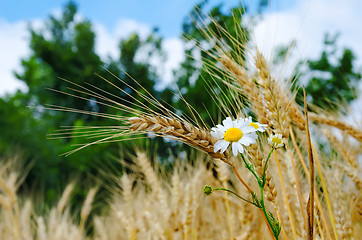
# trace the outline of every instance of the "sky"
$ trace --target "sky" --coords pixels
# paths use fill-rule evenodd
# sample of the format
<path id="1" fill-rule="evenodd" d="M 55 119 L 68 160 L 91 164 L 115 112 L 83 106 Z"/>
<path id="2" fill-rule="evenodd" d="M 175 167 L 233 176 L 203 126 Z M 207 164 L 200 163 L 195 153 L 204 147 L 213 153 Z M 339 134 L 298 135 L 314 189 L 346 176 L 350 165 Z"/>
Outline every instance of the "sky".
<path id="1" fill-rule="evenodd" d="M 294 52 L 295 59 L 317 58 L 321 52 L 324 34 L 328 32 L 333 34 L 339 32 L 340 36 L 338 43 L 339 47 L 350 47 L 356 54 L 358 66 L 362 66 L 362 13 L 362 0 L 276 0 L 270 1 L 267 13 L 258 22 L 253 29 L 253 40 L 258 46 L 264 55 L 271 57 L 276 46 L 296 40 L 297 46 Z M 136 31 L 142 35 L 146 35 L 153 27 L 158 27 L 160 35 L 164 38 L 163 46 L 166 51 L 168 59 L 165 65 L 161 67 L 160 73 L 166 81 L 172 81 L 172 70 L 176 68 L 183 59 L 183 43 L 180 37 L 182 30 L 182 23 L 184 19 L 199 0 L 107 0 L 103 1 L 87 0 L 77 0 L 78 16 L 90 20 L 96 33 L 96 51 L 104 59 L 108 56 L 117 56 L 119 40 Z M 59 15 L 63 7 L 69 1 L 61 0 L 38 0 L 26 1 L 14 0 L 10 1 L 0 0 L 0 96 L 15 92 L 18 88 L 26 92 L 26 86 L 14 76 L 14 71 L 21 71 L 21 59 L 30 56 L 28 26 L 29 22 L 34 26 L 41 26 L 50 14 Z M 224 2 L 224 9 L 241 3 L 241 0 L 232 0 L 224 1 L 210 0 L 211 5 Z M 248 6 L 255 13 L 255 0 L 244 1 L 244 5 Z"/>

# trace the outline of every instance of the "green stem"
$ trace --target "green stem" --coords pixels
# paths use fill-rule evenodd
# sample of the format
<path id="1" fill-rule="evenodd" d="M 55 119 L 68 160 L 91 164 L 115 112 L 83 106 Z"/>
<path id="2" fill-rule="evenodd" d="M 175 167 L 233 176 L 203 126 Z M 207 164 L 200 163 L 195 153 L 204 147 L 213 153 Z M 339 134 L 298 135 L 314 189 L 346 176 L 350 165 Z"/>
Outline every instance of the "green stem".
<path id="1" fill-rule="evenodd" d="M 265 187 L 260 187 L 261 197 L 261 204 L 263 212 L 268 222 L 268 223 L 272 230 L 275 238 L 277 240 L 279 239 L 279 234 L 275 232 L 274 226 L 272 224 L 270 220 L 270 218 L 266 211 L 264 200 L 263 193 L 263 188 Z"/>
<path id="2" fill-rule="evenodd" d="M 228 189 L 224 188 L 213 188 L 213 190 L 221 190 L 226 191 L 233 194 L 237 197 L 249 203 L 254 205 L 255 207 L 256 205 L 254 203 L 244 198 L 232 191 Z"/>
<path id="3" fill-rule="evenodd" d="M 271 155 L 274 150 L 274 148 L 272 148 L 268 155 L 264 166 L 262 178 L 262 187 L 264 188 L 266 182 L 265 180 L 267 165 Z"/>
<path id="4" fill-rule="evenodd" d="M 271 224 L 270 216 L 267 214 L 264 201 L 264 197 L 263 192 L 266 182 L 266 173 L 267 165 L 272 154 L 274 150 L 274 147 L 272 147 L 270 152 L 269 153 L 265 162 L 264 168 L 263 171 L 262 180 L 261 185 L 259 185 L 261 196 L 261 203 L 262 209 L 264 213 L 265 217 L 266 217 L 269 224 L 272 229 L 274 236 L 277 239 L 279 239 L 279 234 L 275 228 L 275 226 Z"/>
<path id="5" fill-rule="evenodd" d="M 261 184 L 259 182 L 260 180 L 255 171 L 251 163 L 250 165 L 246 160 L 244 155 L 242 154 L 244 153 L 240 153 L 240 156 L 241 154 L 243 160 L 245 164 L 247 169 L 249 169 L 250 172 L 254 175 L 257 180 L 259 185 Z"/>
<path id="6" fill-rule="evenodd" d="M 267 165 L 271 156 L 271 155 L 274 150 L 274 148 L 271 148 L 271 150 L 268 155 L 264 165 L 263 174 L 261 177 L 261 178 L 257 175 L 252 165 L 247 162 L 243 154 L 241 153 L 242 158 L 245 164 L 247 169 L 254 175 L 258 183 L 260 191 L 261 197 L 260 202 L 261 208 L 264 214 L 276 240 L 280 239 L 279 238 L 279 231 L 276 229 L 274 224 L 272 224 L 270 217 L 266 210 L 264 201 L 263 190 L 266 183 L 266 173 Z M 253 203 L 253 205 L 257 206 L 258 207 L 257 205 Z"/>

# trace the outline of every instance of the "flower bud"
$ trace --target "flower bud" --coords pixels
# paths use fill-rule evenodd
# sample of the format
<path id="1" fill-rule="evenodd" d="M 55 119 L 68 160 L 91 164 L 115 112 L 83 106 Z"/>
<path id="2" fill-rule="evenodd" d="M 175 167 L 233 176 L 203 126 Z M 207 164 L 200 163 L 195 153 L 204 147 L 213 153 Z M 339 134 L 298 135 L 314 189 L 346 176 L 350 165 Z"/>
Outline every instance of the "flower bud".
<path id="1" fill-rule="evenodd" d="M 207 185 L 205 185 L 203 189 L 203 192 L 205 196 L 208 196 L 212 194 L 214 190 L 211 186 Z"/>

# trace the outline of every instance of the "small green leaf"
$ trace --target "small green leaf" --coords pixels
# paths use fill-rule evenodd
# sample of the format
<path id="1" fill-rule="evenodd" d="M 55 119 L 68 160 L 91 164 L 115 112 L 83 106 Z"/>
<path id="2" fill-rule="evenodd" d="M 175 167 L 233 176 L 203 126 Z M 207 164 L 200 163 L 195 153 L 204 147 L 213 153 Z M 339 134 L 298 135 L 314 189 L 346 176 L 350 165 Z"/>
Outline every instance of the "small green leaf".
<path id="1" fill-rule="evenodd" d="M 256 194 L 252 191 L 251 193 L 253 202 L 256 207 L 261 208 L 262 208 L 262 207 L 261 203 Z"/>

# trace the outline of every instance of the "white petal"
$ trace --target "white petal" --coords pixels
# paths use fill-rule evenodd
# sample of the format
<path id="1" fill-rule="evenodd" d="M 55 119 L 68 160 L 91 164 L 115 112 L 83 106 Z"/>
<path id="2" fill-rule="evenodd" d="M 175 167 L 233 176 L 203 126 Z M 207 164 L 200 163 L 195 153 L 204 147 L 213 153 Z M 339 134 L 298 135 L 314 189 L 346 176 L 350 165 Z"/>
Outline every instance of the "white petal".
<path id="1" fill-rule="evenodd" d="M 228 147 L 229 146 L 229 142 L 225 141 L 224 141 L 223 145 L 220 151 L 221 153 L 225 152 L 225 151 Z"/>
<path id="2" fill-rule="evenodd" d="M 247 127 L 249 125 L 249 121 L 246 117 L 245 119 L 240 119 L 237 123 L 237 128 L 241 129 Z"/>
<path id="3" fill-rule="evenodd" d="M 216 125 L 216 128 L 223 132 L 224 134 L 225 132 L 227 129 L 227 128 L 220 124 Z"/>
<path id="4" fill-rule="evenodd" d="M 257 130 L 252 126 L 246 126 L 248 127 L 244 127 L 242 130 L 243 134 L 254 132 Z"/>
<path id="5" fill-rule="evenodd" d="M 239 142 L 237 142 L 237 147 L 239 152 L 242 153 L 243 153 L 244 149 L 241 143 Z"/>
<path id="6" fill-rule="evenodd" d="M 269 125 L 265 124 L 261 124 L 257 122 L 256 125 L 257 123 L 258 127 L 257 131 L 262 132 L 264 132 L 266 127 Z"/>
<path id="7" fill-rule="evenodd" d="M 252 138 L 254 137 L 252 136 L 246 135 L 248 136 L 244 136 L 237 142 L 239 142 L 244 145 L 246 146 L 250 146 L 248 145 L 252 144 L 256 143 L 256 138 Z"/>
<path id="8" fill-rule="evenodd" d="M 245 135 L 245 136 L 255 139 L 259 138 L 257 137 L 259 136 L 255 133 L 257 132 L 251 132 L 246 134 Z"/>
<path id="9" fill-rule="evenodd" d="M 224 138 L 225 131 L 218 130 L 219 139 L 220 138 Z"/>
<path id="10" fill-rule="evenodd" d="M 234 124 L 231 118 L 229 117 L 227 117 L 224 121 L 223 119 L 223 124 L 227 129 L 230 128 L 234 127 Z"/>
<path id="11" fill-rule="evenodd" d="M 219 139 L 219 133 L 218 135 L 217 130 L 214 131 L 213 129 L 210 133 L 214 138 Z"/>
<path id="12" fill-rule="evenodd" d="M 237 147 L 238 143 L 237 142 L 233 142 L 232 145 L 232 151 L 234 156 L 237 156 L 238 152 L 238 145 Z"/>
<path id="13" fill-rule="evenodd" d="M 229 145 L 229 142 L 228 142 L 224 140 L 219 140 L 219 141 L 215 143 L 214 148 L 214 152 L 217 152 L 219 149 L 221 153 L 225 152 L 225 151 Z"/>
<path id="14" fill-rule="evenodd" d="M 223 132 L 218 129 L 213 127 L 211 133 L 211 134 L 214 138 L 219 139 L 223 138 L 224 134 Z"/>
<path id="15" fill-rule="evenodd" d="M 248 126 L 252 121 L 252 119 L 250 115 L 248 118 L 240 119 L 243 120 L 244 123 L 243 126 Z"/>
<path id="16" fill-rule="evenodd" d="M 238 141 L 240 143 L 245 146 L 249 146 L 250 144 L 250 142 L 248 138 L 243 137 L 243 138 Z"/>
<path id="17" fill-rule="evenodd" d="M 214 145 L 214 151 L 215 153 L 220 150 L 222 146 L 222 141 L 224 140 L 221 140 L 217 141 Z"/>

